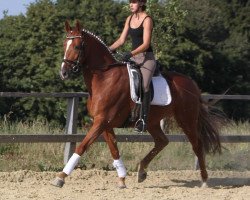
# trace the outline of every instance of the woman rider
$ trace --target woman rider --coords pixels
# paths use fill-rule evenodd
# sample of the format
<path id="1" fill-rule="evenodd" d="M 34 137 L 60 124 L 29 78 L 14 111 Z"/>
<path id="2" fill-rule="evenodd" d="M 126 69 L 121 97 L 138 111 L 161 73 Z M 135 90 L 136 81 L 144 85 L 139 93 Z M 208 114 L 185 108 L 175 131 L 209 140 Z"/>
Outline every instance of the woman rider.
<path id="1" fill-rule="evenodd" d="M 110 50 L 113 51 L 124 44 L 128 35 L 130 35 L 132 40 L 132 52 L 125 52 L 122 57 L 122 60 L 126 62 L 130 59 L 136 62 L 140 67 L 141 72 L 143 77 L 143 86 L 142 111 L 142 120 L 140 120 L 136 123 L 135 130 L 139 132 L 143 132 L 146 131 L 147 127 L 146 125 L 149 111 L 151 98 L 150 91 L 150 84 L 154 71 L 155 71 L 156 63 L 155 59 L 151 45 L 151 39 L 153 27 L 153 22 L 150 16 L 146 12 L 146 6 L 147 0 L 130 0 L 130 9 L 132 13 L 131 15 L 127 17 L 124 28 L 118 40 L 113 43 L 110 47 Z"/>

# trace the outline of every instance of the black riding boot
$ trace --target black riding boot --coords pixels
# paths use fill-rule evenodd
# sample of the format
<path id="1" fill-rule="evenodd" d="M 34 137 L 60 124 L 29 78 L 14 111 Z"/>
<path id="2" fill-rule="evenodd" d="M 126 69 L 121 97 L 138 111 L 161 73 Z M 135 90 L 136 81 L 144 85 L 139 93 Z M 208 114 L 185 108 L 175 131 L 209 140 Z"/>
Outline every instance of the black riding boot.
<path id="1" fill-rule="evenodd" d="M 140 132 L 145 132 L 147 129 L 147 124 L 149 109 L 150 109 L 151 95 L 150 91 L 143 93 L 143 99 L 141 107 L 140 118 L 136 123 L 135 126 L 135 131 L 139 132 L 142 133 Z"/>

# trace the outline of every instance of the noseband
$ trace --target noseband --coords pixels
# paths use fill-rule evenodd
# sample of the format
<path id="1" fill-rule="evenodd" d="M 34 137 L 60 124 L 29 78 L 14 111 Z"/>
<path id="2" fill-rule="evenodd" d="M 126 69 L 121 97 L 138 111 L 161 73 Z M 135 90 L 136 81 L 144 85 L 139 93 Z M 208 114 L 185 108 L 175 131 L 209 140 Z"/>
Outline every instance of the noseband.
<path id="1" fill-rule="evenodd" d="M 79 72 L 80 70 L 81 65 L 80 61 L 83 50 L 84 41 L 82 40 L 80 50 L 79 48 L 79 53 L 77 59 L 73 61 L 74 60 L 63 59 L 63 62 L 72 67 L 72 72 L 75 73 Z M 72 39 L 72 40 L 76 38 L 80 38 L 82 39 L 82 36 L 69 36 L 65 37 L 68 39 Z"/>

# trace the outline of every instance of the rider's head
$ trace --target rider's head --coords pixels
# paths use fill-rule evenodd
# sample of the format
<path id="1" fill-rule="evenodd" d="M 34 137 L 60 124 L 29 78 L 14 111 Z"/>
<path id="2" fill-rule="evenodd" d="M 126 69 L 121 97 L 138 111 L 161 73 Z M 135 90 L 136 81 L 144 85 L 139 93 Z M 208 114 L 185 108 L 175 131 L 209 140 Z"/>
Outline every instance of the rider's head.
<path id="1" fill-rule="evenodd" d="M 147 0 L 129 0 L 129 3 L 138 3 L 142 11 L 145 11 L 146 10 L 146 6 Z"/>

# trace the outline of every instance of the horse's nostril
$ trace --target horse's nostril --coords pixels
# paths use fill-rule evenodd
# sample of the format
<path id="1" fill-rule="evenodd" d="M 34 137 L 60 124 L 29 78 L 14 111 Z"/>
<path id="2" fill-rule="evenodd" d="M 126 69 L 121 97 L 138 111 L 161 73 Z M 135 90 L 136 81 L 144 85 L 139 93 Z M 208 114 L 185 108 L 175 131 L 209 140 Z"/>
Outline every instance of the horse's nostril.
<path id="1" fill-rule="evenodd" d="M 67 76 L 67 72 L 63 72 L 62 74 L 65 78 Z"/>
<path id="2" fill-rule="evenodd" d="M 63 71 L 65 70 L 61 71 L 59 72 L 61 73 L 59 73 L 62 80 L 63 80 L 67 78 L 68 78 L 68 74 L 67 71 Z"/>

